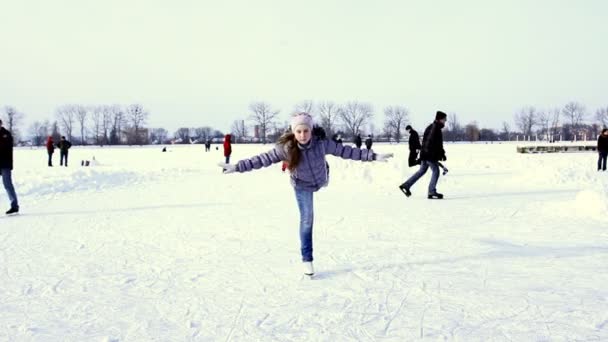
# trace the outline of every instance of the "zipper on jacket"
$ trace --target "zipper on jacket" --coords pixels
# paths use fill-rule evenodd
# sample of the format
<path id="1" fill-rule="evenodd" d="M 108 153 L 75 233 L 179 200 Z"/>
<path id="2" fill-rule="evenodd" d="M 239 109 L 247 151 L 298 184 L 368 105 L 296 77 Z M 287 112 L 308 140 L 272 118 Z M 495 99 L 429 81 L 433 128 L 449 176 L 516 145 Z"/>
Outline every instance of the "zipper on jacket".
<path id="1" fill-rule="evenodd" d="M 307 161 L 308 167 L 309 165 L 309 169 L 311 172 L 311 176 L 312 176 L 315 187 L 315 188 L 319 187 L 319 186 L 316 179 L 314 175 L 314 172 L 311 165 L 310 160 L 308 156 L 308 151 L 310 150 L 305 150 L 305 154 Z"/>

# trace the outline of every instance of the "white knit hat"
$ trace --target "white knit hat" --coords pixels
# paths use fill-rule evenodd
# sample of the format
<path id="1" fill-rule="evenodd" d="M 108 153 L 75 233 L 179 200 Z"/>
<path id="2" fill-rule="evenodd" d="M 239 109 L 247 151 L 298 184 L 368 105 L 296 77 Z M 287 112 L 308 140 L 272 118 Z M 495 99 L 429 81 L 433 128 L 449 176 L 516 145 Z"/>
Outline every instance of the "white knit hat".
<path id="1" fill-rule="evenodd" d="M 299 125 L 305 125 L 309 127 L 312 131 L 313 125 L 313 120 L 311 115 L 305 112 L 300 112 L 292 117 L 291 122 L 291 130 L 293 131 Z"/>

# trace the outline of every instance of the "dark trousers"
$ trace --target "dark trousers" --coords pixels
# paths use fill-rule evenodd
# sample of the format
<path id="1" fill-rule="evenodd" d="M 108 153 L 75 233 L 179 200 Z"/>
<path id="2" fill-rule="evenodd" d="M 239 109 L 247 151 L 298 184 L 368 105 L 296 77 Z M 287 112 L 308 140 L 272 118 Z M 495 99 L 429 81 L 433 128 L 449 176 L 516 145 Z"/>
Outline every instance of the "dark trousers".
<path id="1" fill-rule="evenodd" d="M 52 163 L 52 158 L 53 152 L 48 152 L 48 166 L 53 166 Z"/>
<path id="2" fill-rule="evenodd" d="M 420 164 L 420 160 L 418 158 L 418 154 L 417 150 L 413 150 L 412 152 L 411 150 L 408 159 L 408 163 L 409 167 L 415 166 Z"/>
<path id="3" fill-rule="evenodd" d="M 230 162 L 230 156 L 226 156 L 225 159 L 226 162 L 224 163 L 229 164 Z"/>
<path id="4" fill-rule="evenodd" d="M 606 166 L 607 162 L 608 152 L 599 152 L 598 165 L 598 170 L 602 169 L 600 170 L 606 171 Z"/>
<path id="5" fill-rule="evenodd" d="M 65 165 L 67 168 L 68 164 L 68 151 L 63 152 L 63 150 L 60 154 L 60 165 L 63 166 L 64 164 L 64 158 L 65 160 Z"/>

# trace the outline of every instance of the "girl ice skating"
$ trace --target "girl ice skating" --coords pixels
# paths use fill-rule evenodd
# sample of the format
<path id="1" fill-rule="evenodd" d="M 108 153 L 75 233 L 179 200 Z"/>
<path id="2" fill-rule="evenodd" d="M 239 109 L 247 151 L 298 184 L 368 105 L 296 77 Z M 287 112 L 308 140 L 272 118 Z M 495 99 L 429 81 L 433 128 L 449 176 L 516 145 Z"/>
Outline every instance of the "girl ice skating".
<path id="1" fill-rule="evenodd" d="M 234 165 L 228 164 L 220 164 L 223 168 L 224 173 L 245 172 L 270 166 L 271 164 L 286 161 L 290 172 L 290 179 L 295 191 L 296 200 L 300 213 L 300 228 L 299 226 L 302 259 L 304 268 L 304 273 L 311 276 L 314 274 L 313 261 L 313 246 L 312 233 L 314 212 L 313 207 L 313 193 L 327 185 L 328 179 L 328 169 L 324 155 L 329 154 L 346 159 L 365 161 L 387 161 L 394 154 L 378 154 L 370 150 L 363 150 L 340 144 L 328 139 L 323 135 L 313 135 L 313 118 L 307 113 L 299 113 L 291 118 L 291 131 L 281 136 L 276 146 L 270 151 L 248 159 L 241 160 Z"/>

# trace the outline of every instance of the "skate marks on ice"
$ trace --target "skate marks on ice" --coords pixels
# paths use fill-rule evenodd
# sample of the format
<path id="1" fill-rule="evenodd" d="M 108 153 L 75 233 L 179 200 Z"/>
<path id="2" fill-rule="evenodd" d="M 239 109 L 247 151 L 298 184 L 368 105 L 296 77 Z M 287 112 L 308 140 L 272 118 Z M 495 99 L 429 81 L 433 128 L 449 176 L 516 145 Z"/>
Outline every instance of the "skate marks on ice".
<path id="1" fill-rule="evenodd" d="M 51 212 L 40 211 L 23 214 L 13 215 L 16 216 L 38 217 L 40 218 L 52 216 L 61 216 L 84 215 L 104 214 L 125 213 L 130 213 L 142 211 L 152 211 L 170 209 L 192 209 L 214 207 L 228 206 L 232 204 L 228 203 L 215 203 L 210 202 L 206 203 L 173 204 L 162 205 L 142 206 L 119 208 L 110 209 L 90 210 L 59 211 Z"/>
<path id="2" fill-rule="evenodd" d="M 516 197 L 520 197 L 547 198 L 556 199 L 557 196 L 560 196 L 558 198 L 564 197 L 568 197 L 576 195 L 580 190 L 578 189 L 564 189 L 562 190 L 555 190 L 523 191 L 501 192 L 492 193 L 488 192 L 487 193 L 467 194 L 459 195 L 457 194 L 453 196 L 448 195 L 443 199 L 448 201 L 463 200 L 470 200 L 481 199 L 483 200 L 495 198 Z"/>

